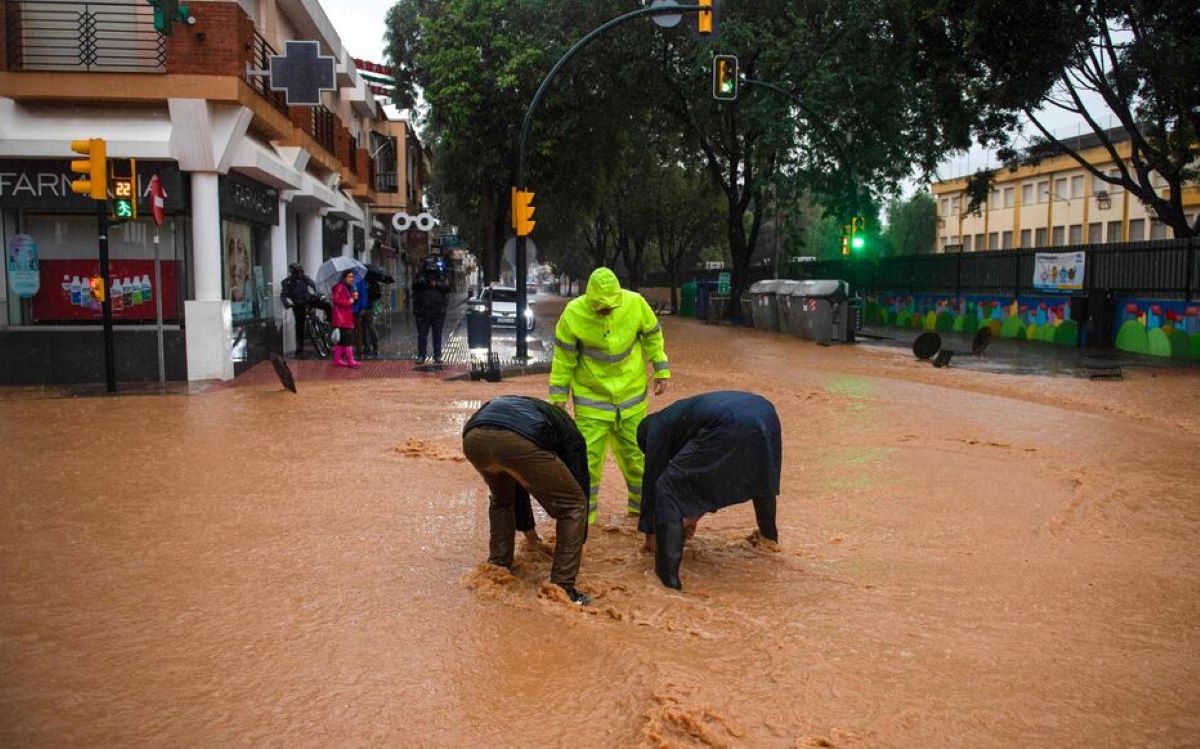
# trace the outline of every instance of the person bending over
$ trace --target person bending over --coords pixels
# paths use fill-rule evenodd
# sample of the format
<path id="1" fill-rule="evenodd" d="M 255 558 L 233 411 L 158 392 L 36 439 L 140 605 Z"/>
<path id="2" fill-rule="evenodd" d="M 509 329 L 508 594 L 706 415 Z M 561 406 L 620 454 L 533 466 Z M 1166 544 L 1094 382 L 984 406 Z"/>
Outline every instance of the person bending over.
<path id="1" fill-rule="evenodd" d="M 681 400 L 643 420 L 638 429 L 638 445 L 646 455 L 640 531 L 646 534 L 646 549 L 655 553 L 655 571 L 665 586 L 682 589 L 679 573 L 685 537 L 690 538 L 701 515 L 752 499 L 760 535 L 777 542 L 776 499 L 779 492 L 781 465 L 781 434 L 778 416 L 772 404 L 761 396 L 736 390 L 702 394 Z"/>
<path id="2" fill-rule="evenodd" d="M 573 603 L 586 606 L 590 597 L 574 588 L 587 532 L 587 499 L 590 493 L 586 443 L 571 418 L 562 410 L 545 402 L 525 396 L 502 396 L 486 403 L 465 423 L 463 434 L 463 453 L 482 477 L 490 490 L 489 511 L 490 533 L 489 564 L 512 568 L 516 531 L 519 526 L 529 539 L 533 523 L 526 492 L 534 498 L 556 522 L 556 540 L 550 581 L 562 588 Z"/>

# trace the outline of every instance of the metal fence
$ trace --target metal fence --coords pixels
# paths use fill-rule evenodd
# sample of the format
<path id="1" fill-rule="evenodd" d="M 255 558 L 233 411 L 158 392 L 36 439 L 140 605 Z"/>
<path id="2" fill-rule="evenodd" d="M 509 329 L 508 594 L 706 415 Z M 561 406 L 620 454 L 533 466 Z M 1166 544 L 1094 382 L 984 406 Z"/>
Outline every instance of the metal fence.
<path id="1" fill-rule="evenodd" d="M 247 83 L 261 96 L 269 102 L 277 110 L 284 114 L 288 114 L 288 108 L 286 104 L 286 96 L 284 92 L 271 90 L 268 76 L 262 75 L 251 75 L 247 70 L 246 79 Z M 256 29 L 253 35 L 252 47 L 250 48 L 247 61 L 250 67 L 260 71 L 270 70 L 270 57 L 279 54 Z"/>
<path id="2" fill-rule="evenodd" d="M 945 254 L 888 257 L 875 259 L 851 257 L 794 264 L 788 277 L 844 279 L 859 292 L 887 291 L 900 293 L 1024 295 L 1042 293 L 1032 286 L 1036 253 L 1086 252 L 1082 292 L 1108 290 L 1119 296 L 1188 300 L 1200 298 L 1200 238 L 1187 239 Z M 751 282 L 772 277 L 771 268 L 753 268 L 750 277 Z M 697 280 L 716 280 L 719 271 L 699 271 L 686 277 Z M 660 285 L 662 280 L 656 273 L 642 285 Z"/>
<path id="3" fill-rule="evenodd" d="M 40 71 L 95 71 L 161 73 L 166 70 L 166 39 L 155 29 L 153 7 L 146 3 L 96 2 L 54 2 L 47 0 L 3 0 L 6 4 L 6 59 L 9 70 Z"/>

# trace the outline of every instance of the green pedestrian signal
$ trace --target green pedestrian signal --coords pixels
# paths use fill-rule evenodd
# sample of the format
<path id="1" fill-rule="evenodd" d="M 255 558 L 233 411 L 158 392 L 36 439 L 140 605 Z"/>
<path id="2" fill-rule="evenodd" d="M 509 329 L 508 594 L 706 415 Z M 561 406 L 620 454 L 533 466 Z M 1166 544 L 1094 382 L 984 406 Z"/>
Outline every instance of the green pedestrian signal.
<path id="1" fill-rule="evenodd" d="M 114 216 L 120 219 L 133 219 L 133 209 L 131 201 L 127 199 L 116 199 L 113 204 Z"/>
<path id="2" fill-rule="evenodd" d="M 715 99 L 728 101 L 735 100 L 737 96 L 738 78 L 738 60 L 736 56 L 730 55 L 716 55 L 713 59 L 713 95 Z"/>

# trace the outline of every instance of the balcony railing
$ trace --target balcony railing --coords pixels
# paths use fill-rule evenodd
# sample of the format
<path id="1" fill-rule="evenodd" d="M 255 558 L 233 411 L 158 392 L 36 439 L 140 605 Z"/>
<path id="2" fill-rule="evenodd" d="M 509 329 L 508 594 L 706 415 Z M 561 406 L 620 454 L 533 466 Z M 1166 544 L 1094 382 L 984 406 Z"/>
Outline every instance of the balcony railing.
<path id="1" fill-rule="evenodd" d="M 398 174 L 395 172 L 379 172 L 375 183 L 377 192 L 384 193 L 398 193 Z"/>
<path id="2" fill-rule="evenodd" d="M 270 57 L 279 54 L 256 29 L 248 52 L 248 57 L 247 61 L 250 67 L 259 70 L 268 70 L 270 66 Z M 276 109 L 286 115 L 288 111 L 285 92 L 270 90 L 269 77 L 260 75 L 254 76 L 247 75 L 246 79 L 247 83 Z"/>
<path id="3" fill-rule="evenodd" d="M 166 40 L 153 26 L 153 7 L 146 3 L 94 2 L 55 2 L 47 0 L 2 0 L 6 6 L 7 65 L 10 70 L 39 71 L 93 71 L 161 73 L 166 70 Z"/>
<path id="4" fill-rule="evenodd" d="M 336 155 L 336 129 L 339 123 L 335 114 L 323 105 L 319 105 L 312 108 L 311 126 L 310 135 L 331 154 Z"/>

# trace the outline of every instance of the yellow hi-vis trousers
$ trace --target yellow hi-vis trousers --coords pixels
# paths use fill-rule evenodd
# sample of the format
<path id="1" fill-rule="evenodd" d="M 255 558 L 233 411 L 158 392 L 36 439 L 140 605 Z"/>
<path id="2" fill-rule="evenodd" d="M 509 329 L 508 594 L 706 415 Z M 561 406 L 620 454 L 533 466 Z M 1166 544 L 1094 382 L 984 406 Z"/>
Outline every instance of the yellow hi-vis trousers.
<path id="1" fill-rule="evenodd" d="M 610 442 L 617 463 L 625 479 L 628 491 L 627 511 L 634 514 L 640 513 L 644 467 L 644 455 L 637 445 L 637 432 L 639 424 L 646 415 L 646 409 L 640 409 L 626 417 L 623 413 L 614 421 L 581 417 L 576 419 L 576 424 L 586 443 L 591 487 L 588 511 L 588 523 L 594 525 L 597 515 L 598 497 L 604 465 Z"/>

